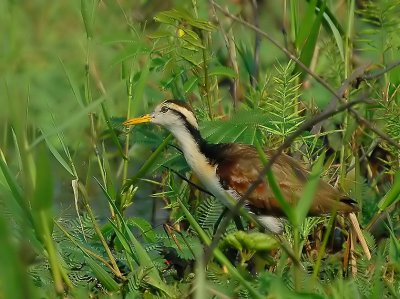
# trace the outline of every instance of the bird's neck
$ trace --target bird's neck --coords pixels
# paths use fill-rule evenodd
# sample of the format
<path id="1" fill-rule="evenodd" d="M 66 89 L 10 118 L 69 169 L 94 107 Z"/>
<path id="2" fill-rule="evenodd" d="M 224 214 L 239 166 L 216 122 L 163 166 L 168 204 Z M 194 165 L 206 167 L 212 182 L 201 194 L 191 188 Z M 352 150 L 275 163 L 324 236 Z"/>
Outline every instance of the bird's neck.
<path id="1" fill-rule="evenodd" d="M 192 159 L 198 159 L 200 163 L 200 161 L 208 161 L 208 158 L 204 149 L 210 145 L 202 137 L 198 129 L 197 129 L 192 126 L 185 125 L 187 126 L 175 126 L 169 129 L 172 134 L 173 134 L 186 158 L 187 161 L 193 170 Z"/>
<path id="2" fill-rule="evenodd" d="M 179 145 L 190 167 L 197 173 L 197 169 L 202 168 L 206 166 L 205 164 L 211 165 L 215 165 L 223 156 L 223 150 L 226 144 L 212 144 L 208 143 L 205 139 L 203 139 L 198 129 L 192 126 L 188 123 L 184 124 L 186 125 L 174 126 L 167 129 L 173 134 Z"/>
<path id="3" fill-rule="evenodd" d="M 220 160 L 223 159 L 223 150 L 224 144 L 210 144 L 201 137 L 200 133 L 196 128 L 185 126 L 177 126 L 169 129 L 178 142 L 188 164 L 201 182 L 213 195 L 225 200 L 226 195 L 225 192 L 221 186 L 219 179 L 216 175 L 216 169 Z"/>

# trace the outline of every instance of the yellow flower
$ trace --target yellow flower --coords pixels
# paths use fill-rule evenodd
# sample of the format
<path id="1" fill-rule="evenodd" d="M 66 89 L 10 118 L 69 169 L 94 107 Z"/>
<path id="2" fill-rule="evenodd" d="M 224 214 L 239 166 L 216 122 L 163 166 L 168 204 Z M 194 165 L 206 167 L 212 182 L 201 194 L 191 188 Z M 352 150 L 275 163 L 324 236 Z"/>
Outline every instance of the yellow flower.
<path id="1" fill-rule="evenodd" d="M 183 36 L 186 34 L 184 30 L 180 28 L 178 28 L 177 33 L 178 37 L 182 37 Z"/>

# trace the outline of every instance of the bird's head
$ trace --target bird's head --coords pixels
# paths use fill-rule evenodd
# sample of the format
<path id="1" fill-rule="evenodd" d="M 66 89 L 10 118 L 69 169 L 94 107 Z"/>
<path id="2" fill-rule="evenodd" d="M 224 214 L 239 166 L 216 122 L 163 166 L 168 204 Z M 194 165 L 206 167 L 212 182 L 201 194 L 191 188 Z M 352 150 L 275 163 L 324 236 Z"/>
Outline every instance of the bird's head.
<path id="1" fill-rule="evenodd" d="M 147 114 L 141 117 L 137 118 L 133 118 L 128 120 L 123 123 L 123 125 L 128 126 L 144 123 L 148 123 L 148 122 L 160 125 L 164 127 L 173 133 L 185 128 L 190 131 L 194 130 L 198 130 L 198 124 L 195 116 L 193 111 L 188 104 L 182 101 L 176 100 L 166 100 L 156 106 L 155 110 L 151 114 Z"/>

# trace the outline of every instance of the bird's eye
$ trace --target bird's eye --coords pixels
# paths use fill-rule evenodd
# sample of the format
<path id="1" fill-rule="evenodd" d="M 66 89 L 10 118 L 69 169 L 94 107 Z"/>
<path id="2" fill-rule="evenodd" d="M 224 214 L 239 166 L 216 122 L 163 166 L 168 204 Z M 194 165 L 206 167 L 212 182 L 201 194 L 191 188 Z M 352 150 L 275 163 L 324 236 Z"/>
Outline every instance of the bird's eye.
<path id="1" fill-rule="evenodd" d="M 162 106 L 164 107 L 161 107 L 160 111 L 163 113 L 165 113 L 170 109 L 166 106 Z"/>

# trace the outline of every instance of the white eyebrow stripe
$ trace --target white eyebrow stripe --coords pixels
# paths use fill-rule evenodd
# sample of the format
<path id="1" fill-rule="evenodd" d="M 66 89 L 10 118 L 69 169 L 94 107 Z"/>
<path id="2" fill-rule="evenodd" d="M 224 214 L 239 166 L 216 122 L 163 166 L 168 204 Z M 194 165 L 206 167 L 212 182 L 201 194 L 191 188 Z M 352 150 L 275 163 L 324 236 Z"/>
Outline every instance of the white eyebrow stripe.
<path id="1" fill-rule="evenodd" d="M 192 112 L 187 110 L 186 108 L 180 106 L 173 103 L 169 103 L 168 106 L 172 109 L 177 111 L 183 114 L 188 122 L 194 127 L 197 129 L 198 129 L 198 124 L 196 119 Z"/>

